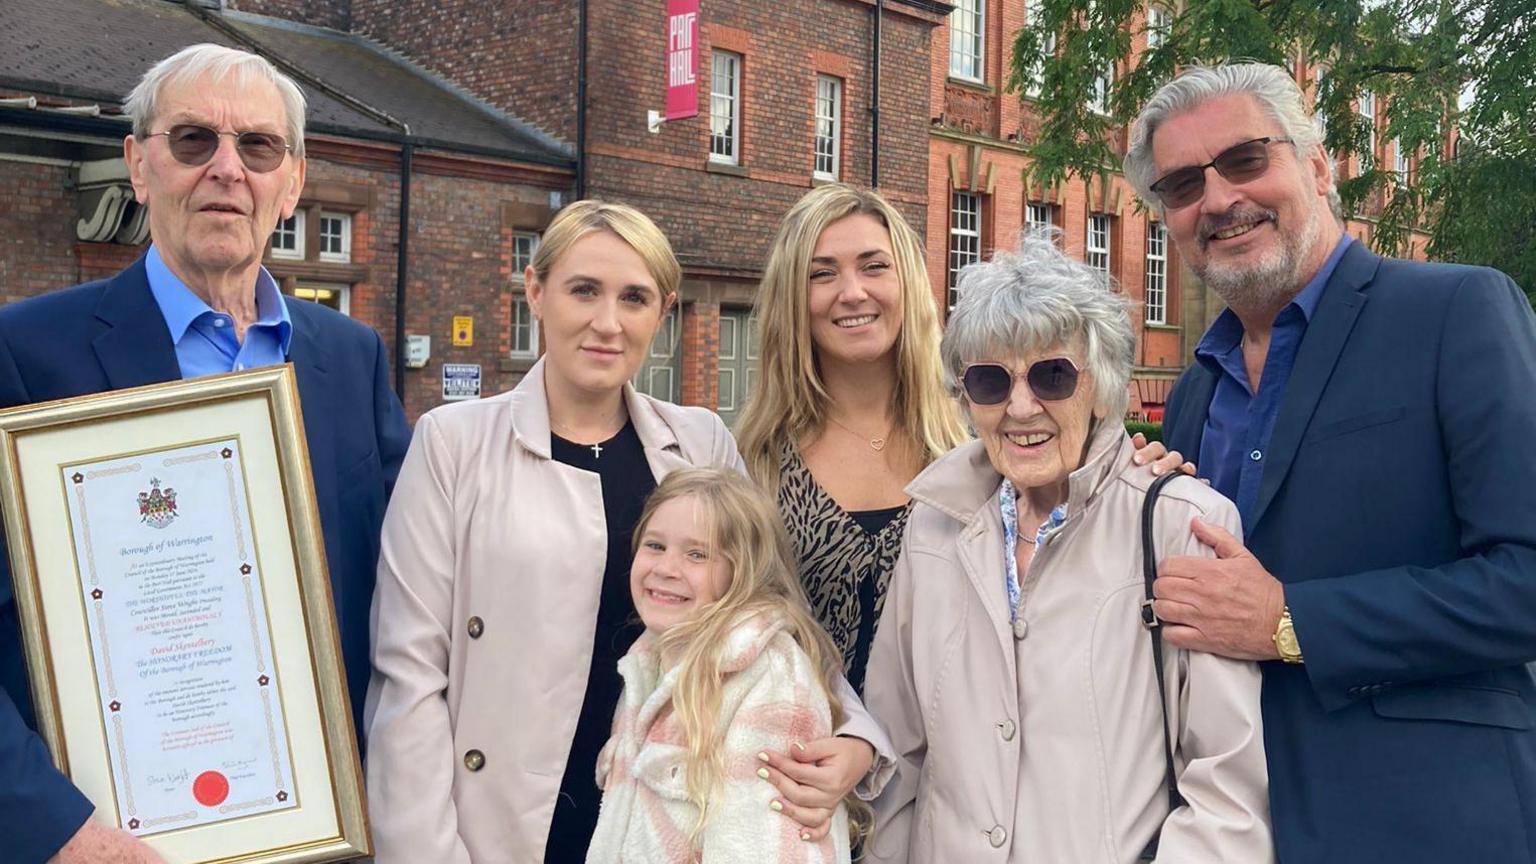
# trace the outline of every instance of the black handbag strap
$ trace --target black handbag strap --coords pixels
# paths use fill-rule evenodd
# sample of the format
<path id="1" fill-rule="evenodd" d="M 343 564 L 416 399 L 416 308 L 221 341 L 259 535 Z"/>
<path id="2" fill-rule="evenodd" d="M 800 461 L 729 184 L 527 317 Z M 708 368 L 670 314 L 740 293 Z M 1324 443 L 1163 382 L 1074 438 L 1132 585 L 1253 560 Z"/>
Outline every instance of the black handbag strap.
<path id="1" fill-rule="evenodd" d="M 1141 512 L 1141 544 L 1144 580 L 1144 598 L 1141 608 L 1141 622 L 1150 634 L 1162 719 L 1163 734 L 1162 738 L 1165 757 L 1165 783 L 1170 813 L 1186 802 L 1178 791 L 1167 702 L 1168 695 L 1164 669 L 1161 624 L 1153 610 L 1154 582 L 1157 576 L 1157 561 L 1154 530 L 1155 505 L 1163 487 L 1180 475 L 1179 470 L 1157 477 L 1148 488 Z M 1152 837 L 1138 860 L 1150 861 L 1156 858 L 1160 835 L 1160 831 Z"/>

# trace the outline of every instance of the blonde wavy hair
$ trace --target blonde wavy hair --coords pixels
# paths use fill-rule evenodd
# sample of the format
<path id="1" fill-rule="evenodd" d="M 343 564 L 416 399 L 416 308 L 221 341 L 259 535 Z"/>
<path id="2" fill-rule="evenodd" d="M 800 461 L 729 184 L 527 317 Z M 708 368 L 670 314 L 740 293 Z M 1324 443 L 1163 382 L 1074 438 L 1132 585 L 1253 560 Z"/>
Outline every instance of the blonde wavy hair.
<path id="1" fill-rule="evenodd" d="M 739 473 L 714 468 L 688 468 L 669 473 L 650 496 L 634 530 L 635 553 L 650 519 L 664 503 L 692 498 L 707 521 L 710 553 L 721 556 L 731 567 L 731 581 L 723 596 L 688 620 L 667 630 L 657 641 L 662 655 L 681 657 L 672 705 L 687 739 L 686 786 L 689 800 L 700 810 L 691 838 L 695 844 L 710 815 L 710 801 L 726 774 L 723 746 L 726 730 L 717 724 L 722 688 L 721 655 L 733 630 L 743 619 L 762 612 L 784 618 L 786 631 L 807 655 L 830 705 L 834 729 L 845 721 L 846 713 L 838 694 L 843 668 L 839 650 L 812 615 L 794 564 L 796 559 L 776 506 L 757 485 Z M 851 794 L 846 799 L 853 842 L 865 834 L 871 819 L 869 806 Z"/>
<path id="2" fill-rule="evenodd" d="M 939 351 L 941 329 L 919 238 L 899 212 L 875 192 L 840 184 L 827 184 L 809 191 L 786 214 L 774 241 L 756 302 L 760 342 L 759 379 L 739 421 L 737 440 L 750 474 L 768 489 L 778 489 L 780 452 L 784 441 L 794 440 L 824 425 L 830 399 L 821 377 L 810 329 L 808 295 L 810 261 L 821 234 L 830 224 L 858 213 L 872 216 L 888 230 L 902 293 L 903 322 L 896 344 L 896 411 L 898 427 L 918 442 L 925 465 L 969 438 L 954 403 L 945 390 Z"/>

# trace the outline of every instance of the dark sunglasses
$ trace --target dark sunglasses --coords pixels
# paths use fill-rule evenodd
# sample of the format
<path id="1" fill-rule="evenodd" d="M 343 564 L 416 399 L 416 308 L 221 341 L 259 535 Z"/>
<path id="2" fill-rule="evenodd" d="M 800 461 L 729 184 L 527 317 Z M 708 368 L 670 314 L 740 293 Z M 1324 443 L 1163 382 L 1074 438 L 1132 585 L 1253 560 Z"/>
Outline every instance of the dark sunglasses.
<path id="1" fill-rule="evenodd" d="M 1070 398 L 1075 392 L 1079 377 L 1079 368 L 1068 358 L 1052 358 L 1035 362 L 1026 370 L 1025 379 L 1036 398 L 1041 401 L 1058 401 Z M 1014 376 L 1010 368 L 999 363 L 982 362 L 968 365 L 961 376 L 962 387 L 971 403 L 977 405 L 996 405 L 1007 401 L 1011 394 Z"/>
<path id="2" fill-rule="evenodd" d="M 217 150 L 221 136 L 230 136 L 236 138 L 236 150 L 246 168 L 257 173 L 270 172 L 278 167 L 292 147 L 281 135 L 263 132 L 220 132 L 204 126 L 192 124 L 179 124 L 164 132 L 151 133 L 145 137 L 165 136 L 172 156 L 180 163 L 190 166 L 200 166 L 208 162 Z"/>
<path id="3" fill-rule="evenodd" d="M 1240 143 L 1229 148 L 1204 165 L 1185 167 L 1169 172 L 1149 187 L 1166 208 L 1178 209 L 1198 201 L 1203 195 L 1205 187 L 1205 169 L 1214 167 L 1221 176 L 1230 182 L 1240 184 L 1255 180 L 1266 172 L 1270 163 L 1268 145 L 1275 143 L 1293 143 L 1291 138 L 1262 137 Z"/>

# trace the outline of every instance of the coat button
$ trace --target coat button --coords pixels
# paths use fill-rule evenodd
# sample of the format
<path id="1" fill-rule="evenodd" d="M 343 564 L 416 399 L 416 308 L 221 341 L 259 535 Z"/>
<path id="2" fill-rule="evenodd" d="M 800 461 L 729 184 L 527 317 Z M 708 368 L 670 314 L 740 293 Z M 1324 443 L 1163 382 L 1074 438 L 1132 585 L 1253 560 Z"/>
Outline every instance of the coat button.
<path id="1" fill-rule="evenodd" d="M 988 838 L 990 845 L 994 848 L 1000 848 L 1006 843 L 1007 837 L 1007 831 L 1001 826 L 995 826 L 988 834 Z"/>
<path id="2" fill-rule="evenodd" d="M 1028 625 L 1026 620 L 1021 617 L 1014 619 L 1012 627 L 1013 631 L 1013 635 L 1016 641 L 1023 640 L 1027 634 L 1028 630 Z"/>
<path id="3" fill-rule="evenodd" d="M 1016 734 L 1016 724 L 1011 720 L 1005 720 L 1003 723 L 999 724 L 1000 732 L 1002 739 L 1006 742 L 1011 742 L 1014 738 Z"/>
<path id="4" fill-rule="evenodd" d="M 473 639 L 477 639 L 481 637 L 484 627 L 482 619 L 477 616 L 473 616 L 468 619 L 467 626 L 468 635 Z"/>
<path id="5" fill-rule="evenodd" d="M 466 752 L 464 756 L 464 763 L 467 769 L 472 772 L 478 772 L 484 767 L 485 761 L 484 753 L 476 749 L 471 749 Z"/>

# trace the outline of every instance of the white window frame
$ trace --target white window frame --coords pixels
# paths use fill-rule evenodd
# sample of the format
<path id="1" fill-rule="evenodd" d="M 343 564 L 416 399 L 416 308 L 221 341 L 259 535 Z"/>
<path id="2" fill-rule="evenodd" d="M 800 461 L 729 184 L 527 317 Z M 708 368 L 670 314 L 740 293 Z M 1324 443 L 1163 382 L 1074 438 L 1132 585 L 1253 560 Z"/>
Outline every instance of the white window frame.
<path id="1" fill-rule="evenodd" d="M 272 236 L 270 255 L 271 259 L 290 260 L 303 260 L 305 256 L 306 222 L 306 210 L 296 208 L 293 215 L 279 223 Z M 291 237 L 293 245 L 290 249 L 279 245 L 280 237 Z M 291 232 L 283 226 L 288 222 L 293 223 Z"/>
<path id="2" fill-rule="evenodd" d="M 1167 7 L 1154 1 L 1147 6 L 1146 36 L 1148 49 L 1155 49 L 1165 44 L 1172 25 L 1172 16 Z"/>
<path id="3" fill-rule="evenodd" d="M 1394 157 L 1394 172 L 1397 178 L 1398 185 L 1405 187 L 1408 185 L 1411 166 L 1411 152 L 1406 151 L 1402 139 L 1393 139 Z"/>
<path id="4" fill-rule="evenodd" d="M 333 263 L 351 263 L 353 216 L 349 213 L 322 211 L 319 216 L 320 222 L 318 260 Z M 340 251 L 331 251 L 326 248 L 326 238 L 325 229 L 327 220 L 333 220 L 340 223 Z"/>
<path id="5" fill-rule="evenodd" d="M 1052 205 L 1044 202 L 1026 202 L 1025 215 L 1025 230 L 1031 233 L 1047 232 L 1054 227 L 1054 216 L 1052 210 Z"/>
<path id="6" fill-rule="evenodd" d="M 1040 65 L 1031 71 L 1025 95 L 1036 98 L 1040 93 L 1043 86 L 1044 61 Z M 1024 12 L 1026 26 L 1034 25 L 1040 13 L 1040 6 L 1043 0 L 1025 0 Z M 1057 36 L 1055 32 L 1051 32 L 1047 36 L 1042 52 L 1046 57 L 1054 56 L 1057 49 Z"/>
<path id="7" fill-rule="evenodd" d="M 1110 112 L 1110 94 L 1115 78 L 1115 71 L 1113 63 L 1110 63 L 1102 74 L 1095 77 L 1089 100 L 1087 105 L 1093 112 L 1102 116 L 1108 116 Z"/>
<path id="8" fill-rule="evenodd" d="M 1088 218 L 1085 242 L 1085 260 L 1090 266 L 1104 274 L 1106 278 L 1110 277 L 1112 233 L 1112 217 L 1106 214 L 1092 213 Z"/>
<path id="9" fill-rule="evenodd" d="M 843 83 L 840 78 L 817 74 L 816 79 L 816 90 L 814 120 L 813 177 L 837 181 L 840 171 L 840 152 L 842 136 L 842 105 Z"/>
<path id="10" fill-rule="evenodd" d="M 1365 89 L 1360 92 L 1358 103 L 1358 113 L 1367 127 L 1368 139 L 1366 152 L 1360 155 L 1363 170 L 1371 170 L 1375 164 L 1377 140 L 1376 112 L 1377 108 L 1376 94 L 1372 90 Z"/>
<path id="11" fill-rule="evenodd" d="M 295 284 L 292 295 L 297 298 L 324 305 L 313 293 L 317 290 L 328 290 L 338 292 L 338 304 L 337 308 L 342 314 L 350 316 L 350 285 L 343 283 L 333 283 L 318 281 L 301 281 Z M 302 292 L 309 292 L 312 296 L 305 297 Z"/>
<path id="12" fill-rule="evenodd" d="M 958 298 L 956 288 L 960 271 L 966 265 L 980 261 L 981 255 L 981 197 L 978 193 L 956 191 L 952 192 L 948 255 L 948 273 L 947 310 L 952 310 Z"/>
<path id="13" fill-rule="evenodd" d="M 950 52 L 949 75 L 954 78 L 980 83 L 985 79 L 985 10 L 986 0 L 956 0 L 950 16 Z"/>
<path id="14" fill-rule="evenodd" d="M 539 353 L 539 330 L 537 321 L 533 318 L 523 285 L 526 268 L 531 262 L 542 236 L 537 231 L 512 231 L 511 259 L 512 279 L 514 290 L 511 300 L 510 321 L 510 357 L 528 359 L 537 357 Z M 520 329 L 526 333 L 527 347 L 520 349 L 518 345 Z"/>
<path id="15" fill-rule="evenodd" d="M 711 126 L 709 161 L 735 165 L 740 164 L 741 146 L 741 103 L 740 94 L 744 56 L 738 53 L 715 49 L 712 55 L 710 113 Z"/>
<path id="16" fill-rule="evenodd" d="M 1145 323 L 1155 325 L 1167 325 L 1167 234 L 1165 226 L 1159 221 L 1147 220 L 1145 295 L 1144 299 Z"/>

